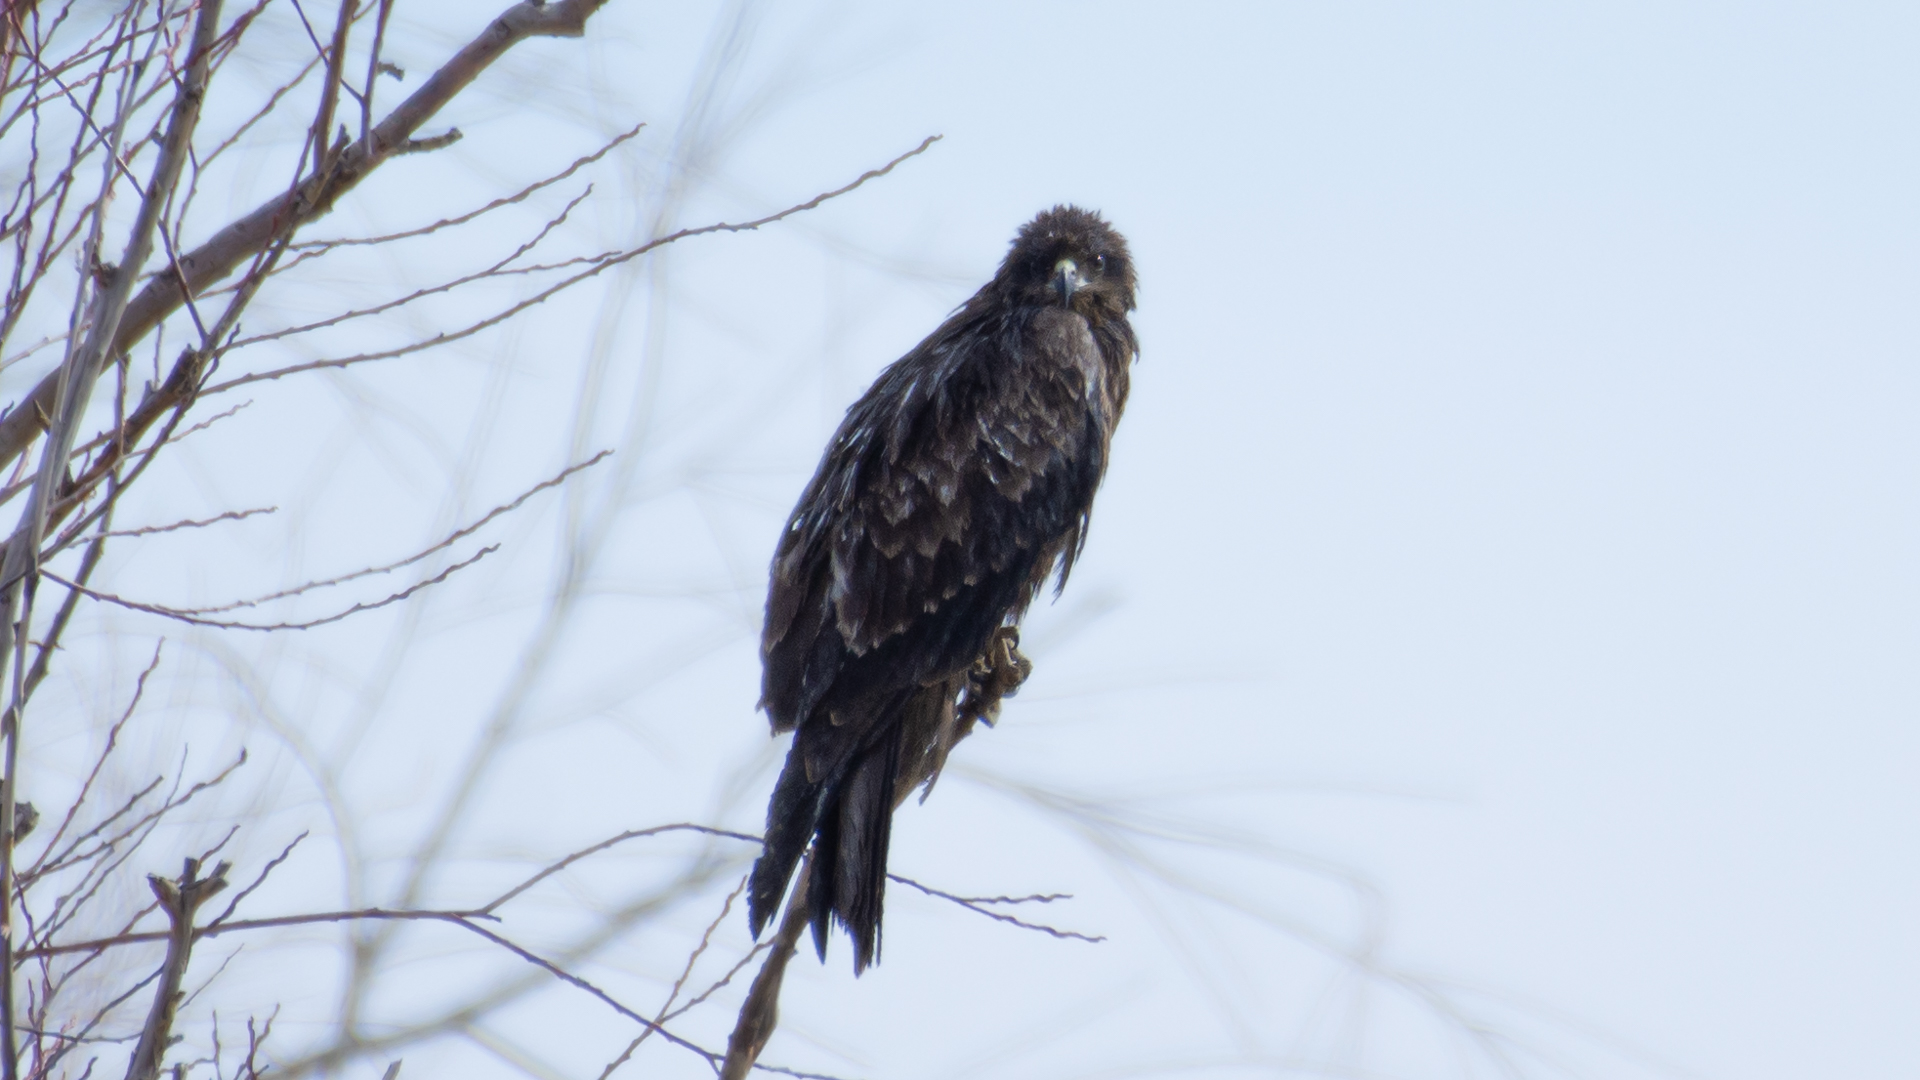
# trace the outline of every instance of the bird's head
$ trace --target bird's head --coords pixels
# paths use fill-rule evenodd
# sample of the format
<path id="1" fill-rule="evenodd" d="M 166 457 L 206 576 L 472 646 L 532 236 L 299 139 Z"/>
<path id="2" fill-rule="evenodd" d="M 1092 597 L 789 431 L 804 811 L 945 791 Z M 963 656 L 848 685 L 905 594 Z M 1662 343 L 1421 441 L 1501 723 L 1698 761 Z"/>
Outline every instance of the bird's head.
<path id="1" fill-rule="evenodd" d="M 1134 306 L 1135 274 L 1125 239 L 1095 212 L 1072 206 L 1057 206 L 1040 214 L 1020 230 L 996 278 L 1024 304 L 1067 306 L 1092 320 L 1123 318 Z"/>

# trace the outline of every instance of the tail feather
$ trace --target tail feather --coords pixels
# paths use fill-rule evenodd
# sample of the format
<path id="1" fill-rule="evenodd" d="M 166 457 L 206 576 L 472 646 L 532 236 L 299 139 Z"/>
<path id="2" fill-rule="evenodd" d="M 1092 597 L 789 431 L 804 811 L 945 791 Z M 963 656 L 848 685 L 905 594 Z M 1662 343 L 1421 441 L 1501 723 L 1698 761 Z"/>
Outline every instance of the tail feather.
<path id="1" fill-rule="evenodd" d="M 881 738 L 855 761 L 822 814 L 808 899 L 816 949 L 824 960 L 830 916 L 846 928 L 853 942 L 856 975 L 878 959 L 894 796 L 901 753 L 901 725 L 890 723 Z"/>
<path id="2" fill-rule="evenodd" d="M 809 782 L 802 755 L 796 752 L 789 755 L 769 804 L 763 852 L 753 867 L 747 896 L 750 928 L 756 939 L 775 913 L 798 862 L 814 832 L 824 782 Z"/>
<path id="3" fill-rule="evenodd" d="M 828 934 L 835 920 L 847 929 L 853 941 L 855 974 L 878 961 L 892 814 L 913 787 L 930 782 L 954 742 L 964 737 L 973 724 L 956 725 L 955 699 L 966 679 L 959 677 L 896 695 L 861 716 L 842 716 L 842 724 L 820 716 L 801 725 L 769 804 L 763 853 L 752 870 L 747 897 L 750 925 L 755 937 L 773 920 L 789 882 L 811 841 L 814 859 L 804 901 L 818 952 L 824 960 Z"/>

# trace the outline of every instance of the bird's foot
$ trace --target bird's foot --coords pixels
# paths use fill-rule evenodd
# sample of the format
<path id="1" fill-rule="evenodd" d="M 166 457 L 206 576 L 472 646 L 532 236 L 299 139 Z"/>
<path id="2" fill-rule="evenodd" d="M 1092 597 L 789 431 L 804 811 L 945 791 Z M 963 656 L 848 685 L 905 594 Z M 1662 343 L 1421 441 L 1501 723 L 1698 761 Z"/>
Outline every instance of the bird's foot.
<path id="1" fill-rule="evenodd" d="M 977 659 L 969 673 L 965 692 L 959 709 L 966 720 L 978 720 L 992 726 L 998 717 L 1002 700 L 1015 694 L 1032 672 L 1032 662 L 1018 648 L 1019 632 L 1017 627 L 1002 627 L 995 632 L 983 654 Z"/>

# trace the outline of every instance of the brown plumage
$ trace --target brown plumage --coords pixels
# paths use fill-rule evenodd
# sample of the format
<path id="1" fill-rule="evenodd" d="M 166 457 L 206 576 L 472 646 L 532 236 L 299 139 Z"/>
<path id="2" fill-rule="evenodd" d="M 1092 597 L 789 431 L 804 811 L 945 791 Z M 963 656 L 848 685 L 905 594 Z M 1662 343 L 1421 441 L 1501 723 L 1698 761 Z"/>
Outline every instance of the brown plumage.
<path id="1" fill-rule="evenodd" d="M 1126 396 L 1136 341 L 1126 315 L 1134 306 L 1135 276 L 1124 239 L 1092 211 L 1056 206 L 1021 228 L 996 275 L 931 335 L 887 369 L 849 410 L 791 516 L 774 553 L 762 648 L 762 703 L 776 732 L 797 732 L 769 806 L 765 849 L 753 871 L 747 902 L 755 936 L 771 918 L 809 841 L 815 843 L 805 902 L 822 959 L 830 917 L 853 937 L 856 974 L 877 958 L 892 811 L 917 784 L 932 785 L 951 747 L 1019 685 L 1031 667 L 1016 649 L 1020 617 L 1057 568 L 1061 588 L 1085 540 L 1088 518 Z"/>

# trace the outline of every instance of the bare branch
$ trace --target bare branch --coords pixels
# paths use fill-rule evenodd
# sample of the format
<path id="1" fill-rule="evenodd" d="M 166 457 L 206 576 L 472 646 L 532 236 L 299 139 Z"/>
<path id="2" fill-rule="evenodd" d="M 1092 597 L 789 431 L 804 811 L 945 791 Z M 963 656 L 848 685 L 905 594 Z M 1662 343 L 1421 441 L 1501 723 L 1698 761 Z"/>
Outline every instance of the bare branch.
<path id="1" fill-rule="evenodd" d="M 198 879 L 199 859 L 186 859 L 181 877 L 176 882 L 150 875 L 148 881 L 169 919 L 168 950 L 152 1006 L 139 1043 L 129 1063 L 126 1080 L 157 1080 L 166 1048 L 170 1045 L 172 1026 L 195 935 L 192 923 L 199 906 L 228 885 L 225 876 L 231 865 L 221 861 L 206 879 Z"/>
<path id="2" fill-rule="evenodd" d="M 218 628 L 272 631 L 309 629 L 400 601 L 490 554 L 499 546 L 494 545 L 443 571 L 440 575 L 374 603 L 356 605 L 338 614 L 303 623 L 255 624 L 208 619 L 207 615 L 257 606 L 321 588 L 331 587 L 369 576 L 388 573 L 419 562 L 469 536 L 504 514 L 514 511 L 536 494 L 561 484 L 571 476 L 600 462 L 613 452 L 608 449 L 567 468 L 526 490 L 512 501 L 494 508 L 472 524 L 456 530 L 440 541 L 395 563 L 364 569 L 329 579 L 315 581 L 265 596 L 206 608 L 177 608 L 134 601 L 86 587 L 83 580 L 71 581 L 47 571 L 42 572 L 50 579 L 97 600 L 192 624 Z M 223 515 L 212 522 L 231 516 Z"/>
<path id="3" fill-rule="evenodd" d="M 456 331 L 443 333 L 401 347 L 342 358 L 309 362 L 266 372 L 244 375 L 209 387 L 203 392 L 209 396 L 255 382 L 269 381 L 309 371 L 342 368 L 366 362 L 393 358 L 464 339 L 501 323 L 571 287 L 654 250 L 690 237 L 712 233 L 751 231 L 811 209 L 854 190 L 873 179 L 884 176 L 901 163 L 924 152 L 942 136 L 935 135 L 881 167 L 864 173 L 852 182 L 775 213 L 745 223 L 720 223 L 682 229 L 634 248 L 581 259 L 591 266 L 489 317 Z M 5 459 L 5 420 L 0 420 L 0 462 Z"/>
<path id="4" fill-rule="evenodd" d="M 205 925 L 194 930 L 194 941 L 242 931 L 371 920 L 380 921 L 428 921 L 466 924 L 470 919 L 495 917 L 477 912 L 367 908 L 355 910 L 323 912 L 245 920 L 235 920 Z M 19 960 L 79 953 L 90 953 L 123 946 L 151 943 L 168 940 L 170 931 L 127 932 L 106 938 L 44 946 L 18 952 Z"/>
<path id="5" fill-rule="evenodd" d="M 720 1059 L 719 1055 L 677 1035 L 621 1003 L 599 987 L 491 931 L 464 920 L 458 920 L 462 926 L 498 945 L 524 960 L 546 971 L 556 978 L 584 991 L 605 1003 L 621 1015 L 655 1031 L 663 1038 L 706 1059 L 710 1064 Z"/>
<path id="6" fill-rule="evenodd" d="M 586 21 L 607 0 L 556 0 L 552 4 L 523 0 L 492 21 L 479 37 L 465 46 L 375 128 L 370 139 L 344 152 L 331 169 L 270 200 L 179 259 L 189 291 L 197 293 L 224 278 L 242 263 L 265 250 L 290 227 L 296 228 L 327 213 L 340 196 L 359 184 L 447 103 L 512 46 L 533 36 L 583 36 Z M 123 308 L 108 356 L 124 353 L 184 302 L 180 281 L 167 274 L 154 279 Z M 50 375 L 0 420 L 0 468 L 17 457 L 46 426 L 44 418 L 52 415 L 58 382 Z"/>
<path id="7" fill-rule="evenodd" d="M 303 831 L 285 846 L 282 851 L 264 866 L 253 882 L 235 894 L 224 911 L 210 922 L 209 926 L 219 926 L 231 917 L 241 903 L 264 883 L 272 872 L 286 861 L 297 846 L 306 839 L 309 834 Z"/>
<path id="8" fill-rule="evenodd" d="M 198 626 L 266 632 L 307 630 L 343 620 L 354 615 L 388 606 L 403 601 L 422 590 L 442 582 L 453 574 L 474 564 L 499 549 L 499 545 L 491 545 L 481 549 L 468 559 L 453 564 L 435 576 L 374 602 L 356 604 L 340 612 L 313 620 L 292 623 L 258 624 L 209 619 L 171 608 L 134 601 L 89 588 L 67 580 L 49 571 L 41 571 L 44 576 L 96 600 Z"/>
<path id="9" fill-rule="evenodd" d="M 591 194 L 593 189 L 589 187 L 573 199 L 532 238 L 518 246 L 514 251 L 486 268 L 431 286 L 420 288 L 402 297 L 364 309 L 355 309 L 318 321 L 237 340 L 227 347 L 237 349 L 262 342 L 306 333 L 399 308 L 427 296 L 445 293 L 467 284 L 499 276 L 504 268 L 541 243 L 556 228 L 565 222 L 572 211 Z"/>
<path id="10" fill-rule="evenodd" d="M 749 878 L 744 874 L 739 883 L 727 896 L 719 912 L 706 928 L 699 942 L 689 955 L 680 974 L 671 986 L 666 1000 L 655 1014 L 654 1024 L 663 1024 L 670 1016 L 682 1013 L 706 995 L 677 1011 L 672 1007 L 700 959 L 706 952 L 716 931 L 732 910 L 733 905 L 746 888 Z M 598 1080 L 603 1080 L 629 1059 L 654 1031 L 653 1026 L 643 1029 L 616 1059 L 604 1068 Z M 728 978 L 744 964 L 744 960 L 728 973 Z"/>
<path id="11" fill-rule="evenodd" d="M 745 1080 L 778 1025 L 778 1003 L 785 971 L 810 920 L 806 899 L 814 856 L 810 849 L 796 873 L 792 892 L 777 933 L 771 943 L 765 960 L 742 1005 L 728 1043 L 728 1050 L 721 1067 L 720 1080 Z"/>
<path id="12" fill-rule="evenodd" d="M 491 913 L 549 877 L 584 859 L 630 840 L 660 835 L 673 832 L 693 832 L 757 844 L 763 843 L 761 837 L 690 823 L 676 823 L 624 832 L 599 843 L 568 855 L 553 863 L 479 909 L 483 913 Z"/>
<path id="13" fill-rule="evenodd" d="M 393 151 L 396 156 L 431 152 L 449 147 L 460 141 L 465 135 L 457 128 L 453 128 L 440 135 L 408 140 Z"/>
<path id="14" fill-rule="evenodd" d="M 210 518 L 195 520 L 183 520 L 167 525 L 142 527 L 128 530 L 116 530 L 101 534 L 107 537 L 134 537 L 160 534 L 184 529 L 203 528 L 222 522 L 243 520 L 253 516 L 278 512 L 277 506 L 225 512 Z"/>
<path id="15" fill-rule="evenodd" d="M 1049 903 L 1056 900 L 1072 898 L 1069 894 L 1049 894 L 1017 898 L 1001 897 L 985 898 L 963 897 L 932 888 L 906 877 L 889 873 L 887 879 L 906 885 L 927 895 L 947 900 L 969 910 L 995 920 L 1019 927 L 1048 934 L 1057 938 L 1097 943 L 1105 941 L 1105 937 L 1063 930 L 1041 924 L 1027 922 L 1004 913 L 991 910 L 983 905 L 997 903 L 1013 904 L 1028 903 Z"/>
<path id="16" fill-rule="evenodd" d="M 146 187 L 119 266 L 110 273 L 90 307 L 86 339 L 75 348 L 81 311 L 76 303 L 67 359 L 43 384 L 49 388 L 44 407 L 36 400 L 35 418 L 43 408 L 56 418 L 43 454 L 40 474 L 0 564 L 0 671 L 11 662 L 13 682 L 10 705 L 5 714 L 5 756 L 0 788 L 0 864 L 0 950 L 0 976 L 11 972 L 13 940 L 13 844 L 11 807 L 16 800 L 17 758 L 25 691 L 24 627 L 31 620 L 33 580 L 43 533 L 83 415 L 126 310 L 134 281 L 149 257 L 166 206 L 184 166 L 201 107 L 221 0 L 203 0 L 197 14 L 186 76 L 179 86 L 150 184 Z M 0 979 L 0 1075 L 12 1080 L 18 1075 L 18 1057 L 13 1035 L 16 1018 L 12 978 Z M 130 114 L 124 104 L 106 153 L 119 162 L 118 131 Z M 90 251 L 98 259 L 102 213 L 96 208 Z M 20 612 L 21 631 L 15 635 L 15 613 Z M 22 410 L 0 420 L 1 428 Z"/>
<path id="17" fill-rule="evenodd" d="M 645 125 L 641 124 L 616 136 L 591 154 L 578 158 L 564 170 L 527 186 L 512 195 L 493 200 L 473 211 L 414 229 L 375 237 L 309 241 L 290 245 L 290 249 L 302 252 L 328 250 L 340 247 L 383 244 L 396 240 L 428 235 L 441 229 L 466 223 L 495 210 L 522 202 L 536 192 L 570 177 L 583 168 L 598 161 L 618 146 L 638 135 Z"/>
<path id="18" fill-rule="evenodd" d="M 482 911 L 396 911 L 377 908 L 229 922 L 192 929 L 186 936 L 185 945 L 231 932 L 291 926 L 370 920 L 418 921 L 450 923 L 481 937 L 555 977 L 597 998 L 621 1015 L 658 1034 L 662 1038 L 717 1065 L 723 1056 L 676 1034 L 618 1001 L 604 990 L 474 921 L 494 917 Z M 82 952 L 94 952 L 118 946 L 179 939 L 176 928 L 165 932 L 132 933 L 101 940 L 46 946 L 20 952 L 19 959 Z M 808 1073 L 772 1066 L 757 1066 L 761 1069 L 808 1080 L 840 1080 L 829 1075 Z M 161 894 L 161 885 L 155 885 L 156 894 Z M 169 964 L 175 954 L 170 947 Z"/>

